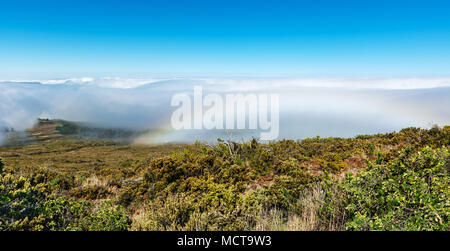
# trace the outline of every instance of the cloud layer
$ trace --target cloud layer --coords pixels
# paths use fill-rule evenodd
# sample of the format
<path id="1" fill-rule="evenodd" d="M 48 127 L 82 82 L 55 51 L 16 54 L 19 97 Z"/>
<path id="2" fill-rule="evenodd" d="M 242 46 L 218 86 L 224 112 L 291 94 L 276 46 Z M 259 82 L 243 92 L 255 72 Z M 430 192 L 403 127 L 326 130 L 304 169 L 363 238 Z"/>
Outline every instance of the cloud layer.
<path id="1" fill-rule="evenodd" d="M 205 93 L 267 92 L 280 94 L 280 137 L 295 139 L 316 136 L 336 136 L 345 137 L 365 133 L 376 133 L 397 130 L 403 127 L 412 126 L 427 127 L 433 124 L 450 125 L 450 90 L 450 79 L 442 78 L 369 79 L 214 79 L 210 78 L 194 79 L 133 79 L 111 78 L 71 78 L 73 79 L 0 81 L 0 127 L 11 127 L 17 130 L 24 130 L 32 126 L 37 118 L 62 119 L 87 122 L 99 126 L 138 129 L 157 128 L 164 129 L 166 133 L 152 138 L 159 142 L 173 141 L 212 140 L 221 133 L 203 132 L 171 131 L 169 125 L 171 112 L 176 108 L 170 106 L 171 97 L 178 92 L 192 93 L 194 85 L 201 85 Z M 241 135 L 236 132 L 237 137 L 246 138 L 251 134 Z"/>

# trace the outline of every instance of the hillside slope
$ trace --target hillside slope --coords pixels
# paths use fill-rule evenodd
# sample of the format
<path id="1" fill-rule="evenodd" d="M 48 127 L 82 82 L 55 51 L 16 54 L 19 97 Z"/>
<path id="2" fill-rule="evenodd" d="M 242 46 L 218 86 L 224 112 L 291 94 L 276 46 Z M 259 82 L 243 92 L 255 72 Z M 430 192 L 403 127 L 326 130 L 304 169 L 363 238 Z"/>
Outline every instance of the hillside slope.
<path id="1" fill-rule="evenodd" d="M 354 138 L 310 138 L 299 141 L 285 140 L 264 144 L 254 140 L 244 143 L 225 142 L 219 138 L 217 146 L 204 144 L 147 146 L 131 145 L 103 139 L 77 139 L 55 132 L 56 127 L 43 123 L 39 129 L 30 132 L 32 136 L 42 139 L 21 145 L 0 148 L 0 156 L 3 160 L 0 190 L 1 209 L 0 229 L 17 230 L 375 230 L 448 230 L 448 220 L 450 213 L 450 182 L 448 172 L 450 168 L 450 127 L 428 129 L 407 128 L 395 133 L 358 136 Z"/>

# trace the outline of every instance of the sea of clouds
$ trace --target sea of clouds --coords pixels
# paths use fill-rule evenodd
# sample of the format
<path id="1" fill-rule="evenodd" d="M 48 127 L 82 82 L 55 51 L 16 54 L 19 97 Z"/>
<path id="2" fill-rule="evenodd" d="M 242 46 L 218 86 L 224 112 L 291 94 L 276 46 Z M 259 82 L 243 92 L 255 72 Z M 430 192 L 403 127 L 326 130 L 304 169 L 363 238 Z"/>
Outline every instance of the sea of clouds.
<path id="1" fill-rule="evenodd" d="M 183 92 L 191 95 L 194 86 L 202 86 L 204 93 L 276 93 L 280 95 L 280 138 L 298 139 L 307 137 L 322 136 L 349 137 L 361 134 L 369 134 L 392 131 L 411 126 L 428 127 L 437 124 L 442 126 L 450 124 L 450 78 L 398 78 L 394 79 L 318 78 L 261 78 L 191 78 L 158 79 L 154 78 L 87 78 L 81 78 L 38 80 L 0 80 L 0 128 L 13 128 L 18 131 L 22 131 L 33 126 L 38 118 L 62 119 L 89 123 L 96 126 L 142 130 L 149 129 L 164 129 L 166 133 L 157 137 L 149 137 L 149 143 L 158 143 L 174 141 L 191 142 L 195 140 L 213 141 L 225 132 L 185 131 L 174 131 L 170 129 L 170 115 L 176 108 L 169 105 L 173 94 Z M 235 133 L 236 140 L 245 140 L 256 134 L 251 133 L 243 134 Z M 139 143 L 147 143 L 144 137 Z"/>

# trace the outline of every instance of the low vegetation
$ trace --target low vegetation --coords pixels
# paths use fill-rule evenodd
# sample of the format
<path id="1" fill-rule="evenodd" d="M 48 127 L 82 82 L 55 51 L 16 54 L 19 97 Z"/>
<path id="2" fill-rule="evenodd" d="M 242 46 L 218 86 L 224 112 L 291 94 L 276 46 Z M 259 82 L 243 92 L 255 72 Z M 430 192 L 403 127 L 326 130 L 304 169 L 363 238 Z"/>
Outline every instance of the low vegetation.
<path id="1" fill-rule="evenodd" d="M 81 140 L 63 136 L 19 146 L 0 147 L 0 156 L 4 159 L 0 164 L 0 230 L 238 230 L 448 230 L 450 209 L 450 154 L 450 127 L 427 129 L 407 128 L 395 133 L 358 136 L 354 138 L 310 138 L 299 141 L 285 140 L 263 144 L 255 140 L 243 143 L 227 142 L 220 139 L 216 145 L 197 143 L 189 145 L 136 146 L 105 140 Z"/>

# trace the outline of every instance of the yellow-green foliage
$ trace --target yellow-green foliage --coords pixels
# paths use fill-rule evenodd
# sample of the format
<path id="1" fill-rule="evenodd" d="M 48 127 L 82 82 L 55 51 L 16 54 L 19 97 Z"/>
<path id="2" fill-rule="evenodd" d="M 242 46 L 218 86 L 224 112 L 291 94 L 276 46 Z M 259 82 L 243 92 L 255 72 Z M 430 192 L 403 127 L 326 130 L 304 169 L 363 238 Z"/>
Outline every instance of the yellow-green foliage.
<path id="1" fill-rule="evenodd" d="M 417 153 L 413 152 L 411 147 L 407 147 L 394 159 L 382 164 L 371 164 L 369 170 L 362 172 L 355 177 L 348 175 L 343 183 L 324 182 L 324 187 L 327 192 L 327 196 L 323 208 L 323 216 L 326 221 L 337 218 L 342 218 L 346 229 L 351 230 L 449 230 L 450 204 L 450 155 L 448 148 L 433 149 L 427 146 Z"/>
<path id="2" fill-rule="evenodd" d="M 448 227 L 449 190 L 448 179 L 448 148 L 450 144 L 450 127 L 438 128 L 427 129 L 407 128 L 395 133 L 358 136 L 354 138 L 310 138 L 299 141 L 285 140 L 263 144 L 255 140 L 243 143 L 227 142 L 220 139 L 216 145 L 197 143 L 182 148 L 161 146 L 161 152 L 155 147 L 110 144 L 98 142 L 64 141 L 46 142 L 39 146 L 16 148 L 0 148 L 7 154 L 7 165 L 1 176 L 0 194 L 1 202 L 0 229 L 19 230 L 269 230 L 340 230 L 397 229 L 420 230 L 443 230 Z M 64 154 L 63 160 L 52 152 Z M 35 155 L 25 155 L 27 149 Z M 345 172 L 354 173 L 343 178 Z M 71 156 L 72 151 L 81 154 Z M 44 160 L 42 164 L 34 160 Z"/>
<path id="3" fill-rule="evenodd" d="M 38 172 L 31 175 L 31 179 L 5 172 L 0 168 L 0 230 L 28 230 L 32 231 L 89 230 L 126 230 L 129 224 L 129 220 L 123 209 L 119 206 L 108 204 L 102 204 L 96 209 L 90 202 L 84 201 L 78 201 L 72 198 L 68 198 L 58 195 L 60 187 L 54 187 L 59 184 L 57 178 L 48 179 L 53 176 L 47 172 L 42 173 Z"/>
<path id="4" fill-rule="evenodd" d="M 383 140 L 389 144 L 393 141 L 408 144 L 410 151 L 425 144 L 440 146 L 449 142 L 448 128 L 441 129 L 421 130 L 412 128 L 403 130 L 399 134 L 361 137 L 353 139 L 318 138 L 308 139 L 298 142 L 287 140 L 266 144 L 260 144 L 254 140 L 243 144 L 219 142 L 218 146 L 194 145 L 179 153 L 153 160 L 145 172 L 142 183 L 124 190 L 123 197 L 152 202 L 143 204 L 145 212 L 134 225 L 134 229 L 159 230 L 238 230 L 254 229 L 258 223 L 257 215 L 262 211 L 278 210 L 282 217 L 294 213 L 301 214 L 302 208 L 297 204 L 299 197 L 314 184 L 323 179 L 321 174 L 313 175 L 304 163 L 310 161 L 316 162 L 320 170 L 333 173 L 339 173 L 346 169 L 349 164 L 344 160 L 357 156 L 369 156 L 375 153 L 375 149 L 384 149 Z M 388 145 L 392 149 L 399 149 L 404 145 Z M 397 157 L 385 155 L 385 162 Z M 317 224 L 317 229 L 325 229 L 322 224 Z M 344 208 L 342 213 L 350 214 L 349 210 Z M 344 226 L 346 217 L 340 221 Z"/>

